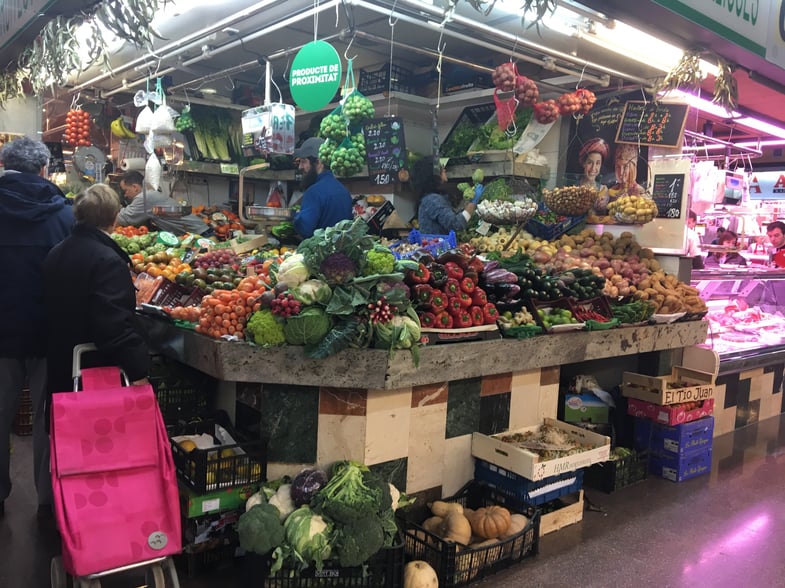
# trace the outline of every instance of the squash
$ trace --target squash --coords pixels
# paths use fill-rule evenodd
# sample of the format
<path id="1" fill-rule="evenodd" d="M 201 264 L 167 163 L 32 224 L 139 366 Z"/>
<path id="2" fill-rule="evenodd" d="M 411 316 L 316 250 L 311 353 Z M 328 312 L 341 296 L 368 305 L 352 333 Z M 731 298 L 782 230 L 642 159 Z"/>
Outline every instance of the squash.
<path id="1" fill-rule="evenodd" d="M 427 562 L 419 560 L 415 560 L 406 564 L 404 569 L 403 588 L 438 588 L 439 584 L 437 574 Z"/>
<path id="2" fill-rule="evenodd" d="M 498 539 L 488 539 L 484 541 L 470 546 L 471 550 L 479 550 L 476 559 L 480 567 L 493 564 L 494 563 L 503 557 L 502 547 Z"/>
<path id="3" fill-rule="evenodd" d="M 437 516 L 432 516 L 424 521 L 421 526 L 428 532 L 441 537 L 442 529 L 444 518 Z"/>
<path id="4" fill-rule="evenodd" d="M 445 517 L 451 512 L 456 512 L 463 515 L 463 506 L 458 503 L 450 503 L 438 500 L 429 504 L 429 507 L 434 515 L 438 516 Z"/>
<path id="5" fill-rule="evenodd" d="M 519 514 L 514 514 L 510 516 L 510 523 L 506 531 L 499 535 L 499 540 L 504 540 L 514 536 L 523 531 L 528 524 L 529 520 L 526 516 Z"/>
<path id="6" fill-rule="evenodd" d="M 464 545 L 468 545 L 471 540 L 472 530 L 469 520 L 461 513 L 453 511 L 448 514 L 444 519 L 442 523 L 440 536 L 447 541 L 455 542 Z"/>
<path id="7" fill-rule="evenodd" d="M 510 525 L 511 516 L 509 510 L 501 506 L 495 505 L 488 507 L 480 508 L 475 511 L 471 519 L 471 529 L 475 535 L 488 539 L 496 538 L 505 533 Z"/>

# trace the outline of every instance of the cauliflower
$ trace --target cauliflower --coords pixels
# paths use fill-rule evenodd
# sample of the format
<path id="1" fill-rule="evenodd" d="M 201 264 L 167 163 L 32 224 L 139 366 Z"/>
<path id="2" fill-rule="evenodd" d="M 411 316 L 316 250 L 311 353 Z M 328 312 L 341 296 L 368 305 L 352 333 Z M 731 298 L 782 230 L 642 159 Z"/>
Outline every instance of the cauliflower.
<path id="1" fill-rule="evenodd" d="M 286 341 L 284 335 L 283 326 L 272 313 L 271 309 L 262 309 L 252 314 L 246 325 L 246 337 L 252 338 L 253 342 L 258 345 L 266 347 L 283 345 Z"/>
<path id="2" fill-rule="evenodd" d="M 291 484 L 282 484 L 274 495 L 269 499 L 268 504 L 275 506 L 278 510 L 281 522 L 283 521 L 296 509 L 291 494 Z"/>
<path id="3" fill-rule="evenodd" d="M 392 252 L 386 248 L 374 248 L 366 254 L 366 264 L 363 270 L 363 275 L 388 274 L 394 272 L 394 266 L 395 258 Z"/>
<path id="4" fill-rule="evenodd" d="M 278 269 L 277 278 L 277 282 L 284 283 L 290 288 L 295 288 L 299 285 L 307 280 L 310 276 L 309 271 L 304 262 L 304 255 L 295 253 L 285 258 L 281 263 Z"/>

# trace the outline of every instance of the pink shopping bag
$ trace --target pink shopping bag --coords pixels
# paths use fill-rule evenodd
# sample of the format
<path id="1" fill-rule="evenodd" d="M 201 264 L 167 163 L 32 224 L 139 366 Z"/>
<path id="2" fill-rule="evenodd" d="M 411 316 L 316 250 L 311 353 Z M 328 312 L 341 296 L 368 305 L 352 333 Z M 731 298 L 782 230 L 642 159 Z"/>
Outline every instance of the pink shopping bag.
<path id="1" fill-rule="evenodd" d="M 181 552 L 181 529 L 177 484 L 168 437 L 152 388 L 148 386 L 123 387 L 115 385 L 109 388 L 54 394 L 52 400 L 51 427 L 51 449 L 54 508 L 63 542 L 63 560 L 66 570 L 73 575 L 82 576 Z"/>

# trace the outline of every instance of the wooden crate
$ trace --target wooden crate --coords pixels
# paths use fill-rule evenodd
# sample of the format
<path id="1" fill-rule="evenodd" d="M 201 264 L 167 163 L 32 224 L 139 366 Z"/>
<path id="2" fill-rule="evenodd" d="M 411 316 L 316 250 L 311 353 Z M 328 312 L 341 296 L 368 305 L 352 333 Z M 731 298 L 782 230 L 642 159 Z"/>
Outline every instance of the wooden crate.
<path id="1" fill-rule="evenodd" d="M 540 537 L 552 532 L 557 531 L 569 525 L 580 522 L 583 518 L 584 504 L 584 492 L 582 488 L 579 492 L 564 496 L 558 499 L 564 506 L 552 512 L 542 514 L 540 524 Z"/>

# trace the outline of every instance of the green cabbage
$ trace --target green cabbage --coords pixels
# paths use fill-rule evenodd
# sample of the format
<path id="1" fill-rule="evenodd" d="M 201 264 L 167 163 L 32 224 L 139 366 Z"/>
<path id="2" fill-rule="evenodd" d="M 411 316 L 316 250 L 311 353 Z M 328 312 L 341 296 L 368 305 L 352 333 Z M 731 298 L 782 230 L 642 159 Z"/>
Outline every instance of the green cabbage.
<path id="1" fill-rule="evenodd" d="M 326 282 L 316 279 L 309 279 L 302 283 L 294 289 L 293 293 L 296 299 L 300 301 L 303 305 L 322 304 L 326 305 L 329 301 L 332 294 L 332 290 Z"/>
<path id="2" fill-rule="evenodd" d="M 331 326 L 331 320 L 328 314 L 320 308 L 315 306 L 310 306 L 302 309 L 299 314 L 288 317 L 284 326 L 283 331 L 286 342 L 291 345 L 312 345 L 321 341 L 330 330 Z"/>

